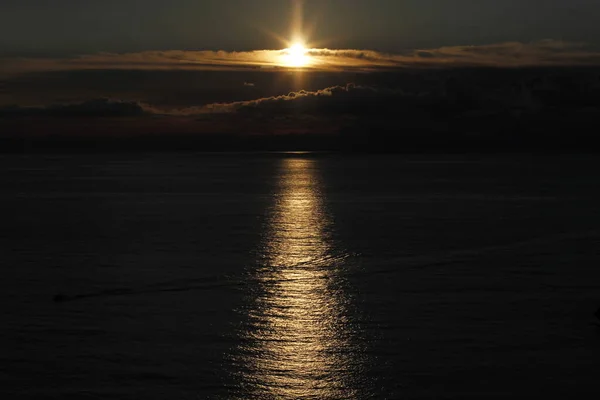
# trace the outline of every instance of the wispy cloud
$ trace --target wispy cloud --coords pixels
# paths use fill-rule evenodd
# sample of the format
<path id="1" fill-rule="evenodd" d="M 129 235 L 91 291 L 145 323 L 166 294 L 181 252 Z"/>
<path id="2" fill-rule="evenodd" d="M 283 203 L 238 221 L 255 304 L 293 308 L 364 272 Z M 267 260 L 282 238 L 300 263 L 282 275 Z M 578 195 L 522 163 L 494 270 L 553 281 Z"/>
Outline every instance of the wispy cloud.
<path id="1" fill-rule="evenodd" d="M 65 58 L 4 58 L 0 64 L 0 73 L 9 74 L 28 72 L 59 70 L 112 69 L 126 69 L 175 70 L 179 69 L 186 70 L 241 69 L 267 67 L 276 65 L 273 60 L 274 51 L 231 52 L 217 51 L 187 51 L 174 50 L 170 51 L 150 51 L 135 53 L 101 53 Z"/>
<path id="2" fill-rule="evenodd" d="M 479 46 L 456 46 L 433 49 L 418 49 L 399 54 L 390 54 L 369 50 L 360 50 L 310 49 L 307 54 L 311 64 L 306 68 L 321 70 L 375 70 L 393 68 L 483 66 L 506 67 L 547 66 L 600 65 L 600 53 L 582 44 L 551 40 L 529 43 L 512 42 Z M 248 52 L 204 51 L 186 51 L 174 50 L 119 54 L 113 53 L 102 53 L 66 58 L 8 58 L 0 59 L 0 74 L 13 74 L 42 71 L 63 70 L 99 69 L 205 70 L 217 69 L 262 69 L 285 68 L 285 50 L 260 50 Z"/>
<path id="3" fill-rule="evenodd" d="M 390 54 L 364 50 L 346 50 L 314 49 L 309 53 L 315 58 L 315 64 L 322 67 L 343 69 L 352 68 L 374 69 L 383 68 L 419 67 L 433 67 L 454 66 L 458 67 L 473 66 L 512 67 L 545 66 L 551 66 L 600 65 L 600 53 L 589 48 L 584 44 L 550 40 L 545 40 L 531 43 L 509 42 L 496 44 L 475 46 L 452 46 L 433 49 L 420 49 L 400 54 Z"/>

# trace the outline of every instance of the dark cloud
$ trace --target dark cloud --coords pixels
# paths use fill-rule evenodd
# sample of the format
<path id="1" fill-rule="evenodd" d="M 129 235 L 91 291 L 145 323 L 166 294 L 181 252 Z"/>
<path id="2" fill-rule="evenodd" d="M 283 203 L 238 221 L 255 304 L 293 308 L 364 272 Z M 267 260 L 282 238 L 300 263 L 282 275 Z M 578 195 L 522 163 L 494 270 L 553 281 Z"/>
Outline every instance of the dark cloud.
<path id="1" fill-rule="evenodd" d="M 142 101 L 105 99 L 32 107 L 15 106 L 0 108 L 0 131 L 16 150 L 28 142 L 22 138 L 32 137 L 44 138 L 42 147 L 60 148 L 65 143 L 73 143 L 73 137 L 86 141 L 91 137 L 109 140 L 106 145 L 111 150 L 123 145 L 119 138 L 126 137 L 134 138 L 128 148 L 137 148 L 139 137 L 145 137 L 158 151 L 166 146 L 179 149 L 363 149 L 388 150 L 398 149 L 399 142 L 403 149 L 438 150 L 469 148 L 533 148 L 547 145 L 559 149 L 566 145 L 592 149 L 594 136 L 600 127 L 600 68 L 562 68 L 510 69 L 468 68 L 462 69 L 404 71 L 400 73 L 357 74 L 355 83 L 328 86 L 321 89 L 292 91 L 284 94 L 230 102 L 216 102 L 187 107 L 169 107 Z M 244 79 L 237 83 L 238 90 L 249 91 L 243 85 Z M 98 141 L 90 141 L 85 145 L 95 149 Z M 58 136 L 65 138 L 63 142 L 52 141 Z"/>
<path id="2" fill-rule="evenodd" d="M 370 77 L 372 83 L 337 85 L 313 91 L 306 90 L 294 91 L 287 94 L 242 101 L 212 103 L 201 106 L 158 111 L 170 115 L 189 115 L 224 114 L 258 115 L 274 117 L 308 115 L 323 117 L 347 116 L 384 119 L 449 117 L 463 114 L 510 112 L 532 112 L 555 107 L 559 109 L 594 108 L 600 107 L 600 69 L 539 69 L 515 71 L 476 69 L 423 72 L 379 75 L 381 81 L 377 83 L 377 75 Z"/>
<path id="3" fill-rule="evenodd" d="M 7 106 L 0 108 L 0 117 L 85 117 L 136 117 L 148 114 L 151 111 L 144 109 L 144 106 L 136 102 L 107 99 L 95 99 L 73 104 L 55 104 L 44 106 L 35 107 Z"/>
<path id="4" fill-rule="evenodd" d="M 156 115 L 175 117 L 207 117 L 221 115 L 232 115 L 270 119 L 312 116 L 323 118 L 338 117 L 391 119 L 402 118 L 430 118 L 467 113 L 493 113 L 511 110 L 532 111 L 557 107 L 562 109 L 573 108 L 597 107 L 600 94 L 600 70 L 591 68 L 563 69 L 546 68 L 521 70 L 475 69 L 416 71 L 388 74 L 355 74 L 356 82 L 310 90 L 296 90 L 282 94 L 232 101 L 204 102 L 198 105 L 172 107 L 169 103 L 152 102 L 140 94 L 134 99 L 111 100 L 107 98 L 34 107 L 15 106 L 0 108 L 0 116 L 115 117 L 125 116 L 138 117 Z M 262 91 L 257 86 L 248 91 L 248 82 L 241 79 L 234 90 L 247 97 L 261 95 Z M 241 95 L 226 89 L 229 96 L 237 97 Z M 189 99 L 201 96 L 202 88 L 197 96 L 191 92 Z M 276 76 L 273 81 L 279 81 L 282 77 Z"/>
<path id="5" fill-rule="evenodd" d="M 433 52 L 428 51 L 418 51 L 415 53 L 417 57 L 424 58 L 432 58 L 436 56 L 432 53 Z"/>

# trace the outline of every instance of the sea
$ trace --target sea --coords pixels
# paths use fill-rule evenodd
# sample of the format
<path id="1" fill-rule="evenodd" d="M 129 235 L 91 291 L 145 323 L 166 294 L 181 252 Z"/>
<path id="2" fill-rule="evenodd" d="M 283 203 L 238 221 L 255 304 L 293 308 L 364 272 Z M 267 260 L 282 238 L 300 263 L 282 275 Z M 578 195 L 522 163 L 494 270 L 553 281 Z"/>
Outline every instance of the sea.
<path id="1" fill-rule="evenodd" d="M 314 153 L 158 153 L 154 154 L 0 155 L 0 399 L 420 399 L 597 398 L 600 393 L 600 328 L 594 315 L 600 304 L 600 159 L 591 155 L 385 155 Z"/>

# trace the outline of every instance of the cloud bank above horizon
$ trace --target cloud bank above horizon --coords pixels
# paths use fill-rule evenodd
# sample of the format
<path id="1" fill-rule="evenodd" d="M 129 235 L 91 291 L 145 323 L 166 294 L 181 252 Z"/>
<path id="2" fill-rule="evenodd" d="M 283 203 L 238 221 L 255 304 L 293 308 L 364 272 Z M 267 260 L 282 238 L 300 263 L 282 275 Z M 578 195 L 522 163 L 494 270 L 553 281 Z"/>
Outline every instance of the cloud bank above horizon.
<path id="1" fill-rule="evenodd" d="M 306 53 L 311 62 L 304 69 L 328 71 L 374 71 L 390 69 L 452 67 L 493 67 L 506 68 L 548 66 L 577 66 L 600 65 L 600 52 L 584 44 L 552 40 L 544 40 L 530 43 L 510 42 L 477 46 L 455 46 L 414 50 L 399 54 L 384 53 L 372 50 L 344 49 L 309 49 Z M 171 51 L 148 51 L 136 53 L 101 53 L 62 58 L 1 58 L 0 75 L 14 75 L 37 72 L 104 69 L 131 70 L 235 70 L 254 69 L 259 70 L 288 69 L 285 65 L 285 50 L 258 50 L 247 52 L 203 51 L 169 50 Z"/>

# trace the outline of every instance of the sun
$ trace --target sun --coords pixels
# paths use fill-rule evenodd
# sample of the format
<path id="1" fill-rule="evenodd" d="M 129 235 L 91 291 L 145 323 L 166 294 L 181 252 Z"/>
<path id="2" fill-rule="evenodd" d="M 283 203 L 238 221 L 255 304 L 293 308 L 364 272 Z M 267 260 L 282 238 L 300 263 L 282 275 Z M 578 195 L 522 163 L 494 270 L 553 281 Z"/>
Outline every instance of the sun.
<path id="1" fill-rule="evenodd" d="M 288 67 L 297 68 L 308 67 L 311 63 L 311 58 L 309 54 L 309 49 L 301 42 L 296 42 L 288 48 L 283 50 L 282 64 Z"/>

